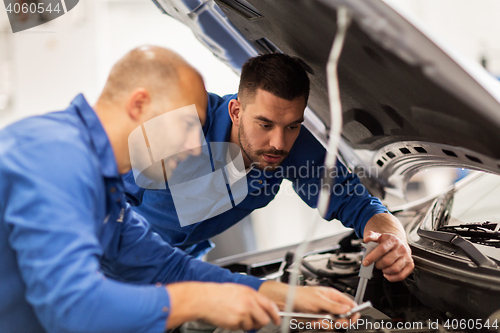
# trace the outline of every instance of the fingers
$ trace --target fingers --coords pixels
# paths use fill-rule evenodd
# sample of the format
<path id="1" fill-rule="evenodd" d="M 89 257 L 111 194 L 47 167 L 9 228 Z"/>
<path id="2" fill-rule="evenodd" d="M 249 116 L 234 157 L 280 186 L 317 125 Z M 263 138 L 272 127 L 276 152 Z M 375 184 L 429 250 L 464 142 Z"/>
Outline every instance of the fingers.
<path id="1" fill-rule="evenodd" d="M 336 289 L 327 287 L 297 287 L 297 298 L 301 301 L 296 304 L 295 311 L 310 313 L 320 313 L 343 314 L 351 310 L 356 304 L 354 301 Z M 311 321 L 316 323 L 323 329 L 327 329 L 327 327 L 332 330 L 341 327 L 344 323 L 346 328 L 351 323 L 359 319 L 361 314 L 357 313 L 350 316 L 352 317 L 338 319 L 329 323 L 325 320 L 315 321 Z"/>
<path id="2" fill-rule="evenodd" d="M 246 331 L 251 330 L 255 328 L 259 328 L 262 326 L 257 326 L 255 325 L 252 317 L 250 316 L 248 316 L 243 319 L 240 322 L 237 328 L 235 329 L 241 329 Z"/>
<path id="3" fill-rule="evenodd" d="M 395 271 L 393 271 L 395 267 L 391 270 L 384 271 L 387 269 L 395 265 L 395 263 L 399 261 L 403 258 L 405 253 L 401 251 L 397 248 L 393 248 L 393 249 L 384 255 L 383 257 L 376 261 L 375 267 L 378 269 L 383 271 L 388 274 L 393 274 L 398 272 L 402 270 L 404 266 L 401 266 L 399 270 Z"/>
<path id="4" fill-rule="evenodd" d="M 363 238 L 363 240 L 365 243 L 369 243 L 370 241 L 377 242 L 378 242 L 379 239 L 381 235 L 382 234 L 374 232 L 370 230 L 366 232 Z"/>
<path id="5" fill-rule="evenodd" d="M 333 314 L 343 314 L 349 311 L 354 305 L 353 306 L 333 301 L 327 303 L 323 306 L 322 310 Z"/>
<path id="6" fill-rule="evenodd" d="M 357 312 L 354 314 L 349 318 L 350 320 L 355 322 L 356 321 L 361 318 L 361 314 L 358 312 Z"/>
<path id="7" fill-rule="evenodd" d="M 210 322 L 214 325 L 225 329 L 232 330 L 247 330 L 258 329 L 264 326 L 259 323 L 254 317 L 254 316 L 248 308 L 246 311 L 238 313 L 238 310 L 233 313 L 225 313 L 226 317 L 222 318 L 220 322 Z"/>
<path id="8" fill-rule="evenodd" d="M 322 293 L 332 301 L 338 302 L 340 305 L 344 305 L 350 308 L 346 311 L 342 313 L 344 313 L 348 311 L 353 307 L 357 305 L 353 300 L 345 295 L 341 292 L 335 289 L 331 288 L 322 288 Z"/>
<path id="9" fill-rule="evenodd" d="M 379 245 L 367 255 L 363 261 L 363 266 L 367 266 L 376 261 L 390 251 L 396 246 L 398 238 L 394 235 L 390 234 L 383 234 L 378 238 Z"/>
<path id="10" fill-rule="evenodd" d="M 270 323 L 271 319 L 276 325 L 280 325 L 281 319 L 278 313 L 278 308 L 275 303 L 270 300 L 264 296 L 257 293 L 256 296 L 256 305 L 254 310 L 252 314 L 255 324 L 259 327 L 265 326 Z"/>
<path id="11" fill-rule="evenodd" d="M 392 282 L 400 281 L 404 279 L 412 272 L 414 265 L 409 246 L 398 237 L 392 234 L 387 233 L 379 236 L 378 239 L 379 244 L 371 253 L 367 255 L 363 261 L 363 265 L 367 266 L 376 261 L 376 268 L 380 269 L 388 280 Z M 376 233 L 370 232 L 365 239 L 372 239 L 376 238 Z"/>
<path id="12" fill-rule="evenodd" d="M 279 311 L 278 306 L 267 298 L 259 294 L 258 295 L 260 304 L 267 314 L 276 325 L 279 325 L 281 322 L 281 318 L 279 314 Z"/>
<path id="13" fill-rule="evenodd" d="M 308 309 L 314 312 L 325 312 L 335 314 L 342 314 L 347 312 L 357 304 L 348 297 L 343 294 L 335 289 L 331 288 L 319 287 L 311 287 L 304 290 L 308 292 L 314 293 L 315 299 L 313 299 L 314 304 L 316 308 Z"/>
<path id="14" fill-rule="evenodd" d="M 376 248 L 367 255 L 363 261 L 363 265 L 367 266 L 376 261 L 379 260 L 387 254 L 394 250 L 396 251 L 390 255 L 385 261 L 380 264 L 382 268 L 395 262 L 398 258 L 406 255 L 410 253 L 409 247 L 398 237 L 392 234 L 387 233 L 381 235 L 378 240 L 379 244 Z"/>
<path id="15" fill-rule="evenodd" d="M 237 330 L 241 329 L 246 330 L 258 329 L 269 324 L 272 320 L 277 324 L 281 323 L 276 304 L 268 298 L 249 287 L 236 284 L 228 283 L 219 284 L 215 283 L 203 283 L 203 288 L 207 296 L 201 307 L 199 318 L 212 325 L 232 330 Z"/>
<path id="16" fill-rule="evenodd" d="M 405 279 L 413 270 L 414 268 L 414 264 L 413 260 L 409 261 L 404 261 L 404 259 L 400 259 L 402 260 L 398 260 L 398 262 L 401 261 L 404 266 L 399 272 L 392 274 L 386 273 L 383 270 L 384 276 L 388 281 L 393 282 L 401 281 Z M 397 268 L 394 270 L 397 271 Z"/>
<path id="17" fill-rule="evenodd" d="M 256 306 L 250 313 L 252 321 L 251 320 L 252 327 L 250 328 L 244 327 L 242 328 L 246 330 L 251 329 L 257 329 L 262 327 L 265 326 L 270 323 L 270 316 L 266 314 L 266 313 L 260 306 Z"/>

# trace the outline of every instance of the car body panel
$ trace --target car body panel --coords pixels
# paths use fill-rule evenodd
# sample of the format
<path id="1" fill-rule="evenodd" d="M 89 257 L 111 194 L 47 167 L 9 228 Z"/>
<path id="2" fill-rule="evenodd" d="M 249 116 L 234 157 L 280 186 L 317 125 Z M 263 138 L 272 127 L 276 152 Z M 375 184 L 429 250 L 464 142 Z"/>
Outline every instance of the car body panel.
<path id="1" fill-rule="evenodd" d="M 348 167 L 368 169 L 377 184 L 365 184 L 373 192 L 383 194 L 382 188 L 402 196 L 406 180 L 423 168 L 438 166 L 464 167 L 500 173 L 500 146 L 496 144 L 500 137 L 500 83 L 477 64 L 462 57 L 418 24 L 408 15 L 402 15 L 394 2 L 368 0 L 358 1 L 218 0 L 214 1 L 184 0 L 155 0 L 168 14 L 188 25 L 200 41 L 238 73 L 245 59 L 258 53 L 282 52 L 302 58 L 310 74 L 311 88 L 306 124 L 323 142 L 329 127 L 329 113 L 325 67 L 336 28 L 335 17 L 338 6 L 347 6 L 353 17 L 353 22 L 349 28 L 338 69 L 343 113 L 343 141 L 340 151 Z"/>

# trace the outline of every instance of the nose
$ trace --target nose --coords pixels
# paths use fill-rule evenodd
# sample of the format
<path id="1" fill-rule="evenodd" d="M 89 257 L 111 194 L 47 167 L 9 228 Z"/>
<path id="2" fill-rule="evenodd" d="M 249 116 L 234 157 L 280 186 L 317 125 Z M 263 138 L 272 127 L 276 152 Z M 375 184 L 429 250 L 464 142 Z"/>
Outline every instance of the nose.
<path id="1" fill-rule="evenodd" d="M 185 147 L 186 150 L 188 150 L 190 155 L 196 156 L 201 154 L 201 130 L 193 130 L 189 132 L 186 138 Z"/>
<path id="2" fill-rule="evenodd" d="M 277 150 L 284 150 L 285 146 L 285 140 L 284 131 L 281 129 L 275 129 L 277 130 L 273 131 L 270 142 L 270 146 L 276 149 Z"/>

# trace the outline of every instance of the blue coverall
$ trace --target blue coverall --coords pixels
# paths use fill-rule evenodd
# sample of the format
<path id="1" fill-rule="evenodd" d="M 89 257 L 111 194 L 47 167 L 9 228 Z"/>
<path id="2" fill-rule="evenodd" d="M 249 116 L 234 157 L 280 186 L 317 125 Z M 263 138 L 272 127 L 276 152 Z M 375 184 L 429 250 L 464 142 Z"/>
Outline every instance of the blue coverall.
<path id="1" fill-rule="evenodd" d="M 98 118 L 83 96 L 79 95 L 66 110 L 23 120 L 0 130 L 0 332 L 163 332 L 170 309 L 169 295 L 162 284 L 188 280 L 241 283 L 258 290 L 262 281 L 254 277 L 239 275 L 192 258 L 181 251 L 173 248 L 152 231 L 145 219 L 131 210 L 125 199 L 124 188 L 109 140 Z"/>
<path id="2" fill-rule="evenodd" d="M 254 210 L 265 206 L 273 200 L 283 179 L 287 179 L 291 181 L 296 192 L 310 207 L 316 208 L 322 174 L 319 167 L 323 166 L 326 150 L 306 128 L 302 126 L 298 137 L 288 155 L 281 164 L 281 170 L 287 170 L 291 172 L 263 172 L 255 167 L 247 174 L 248 194 L 245 199 L 226 212 L 191 225 L 181 227 L 168 184 L 166 190 L 146 190 L 136 185 L 132 172 L 125 175 L 124 180 L 127 195 L 135 211 L 146 217 L 154 230 L 173 246 L 180 248 L 190 255 L 199 257 L 210 250 L 212 245 L 209 239 L 234 225 Z M 373 215 L 389 211 L 377 198 L 371 196 L 355 174 L 349 172 L 345 166 L 338 162 L 335 174 L 335 186 L 340 186 L 332 189 L 332 196 L 328 212 L 328 220 L 338 219 L 347 227 L 353 228 L 359 236 L 363 236 L 363 231 L 367 222 Z M 203 129 L 207 143 L 220 142 L 229 142 L 232 124 L 228 111 L 228 104 L 231 99 L 236 99 L 237 95 L 227 95 L 223 97 L 210 93 L 208 97 L 207 119 Z M 221 161 L 225 156 L 213 157 Z M 177 169 L 183 169 L 182 162 Z"/>

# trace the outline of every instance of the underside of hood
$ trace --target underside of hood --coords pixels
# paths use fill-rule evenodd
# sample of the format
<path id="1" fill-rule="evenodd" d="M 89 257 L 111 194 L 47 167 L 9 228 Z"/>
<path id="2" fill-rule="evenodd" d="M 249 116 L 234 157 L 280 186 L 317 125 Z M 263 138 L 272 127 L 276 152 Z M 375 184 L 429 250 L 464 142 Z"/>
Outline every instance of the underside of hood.
<path id="1" fill-rule="evenodd" d="M 500 84 L 477 65 L 464 60 L 444 47 L 428 33 L 424 33 L 385 2 L 376 0 L 337 1 L 303 0 L 212 0 L 203 2 L 199 0 L 157 0 L 158 6 L 167 13 L 188 25 L 200 40 L 219 57 L 237 71 L 248 57 L 261 53 L 282 52 L 302 59 L 310 75 L 311 89 L 308 107 L 313 112 L 309 116 L 318 118 L 324 126 L 323 134 L 327 133 L 330 118 L 325 68 L 336 29 L 336 9 L 343 5 L 351 12 L 353 20 L 348 30 L 338 69 L 340 91 L 343 113 L 343 124 L 341 152 L 351 167 L 377 167 L 377 181 L 384 188 L 400 188 L 405 181 L 422 167 L 443 165 L 469 168 L 500 173 Z"/>

